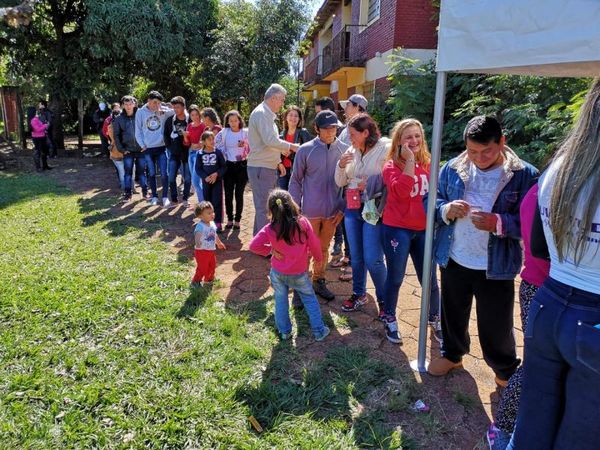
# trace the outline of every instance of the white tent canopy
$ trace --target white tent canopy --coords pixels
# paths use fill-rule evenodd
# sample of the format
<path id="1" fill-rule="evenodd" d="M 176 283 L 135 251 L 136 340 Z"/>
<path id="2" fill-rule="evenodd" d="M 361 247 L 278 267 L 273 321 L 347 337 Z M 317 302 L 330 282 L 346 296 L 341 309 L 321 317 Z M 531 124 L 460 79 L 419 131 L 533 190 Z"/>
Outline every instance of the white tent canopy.
<path id="1" fill-rule="evenodd" d="M 437 71 L 449 71 L 583 77 L 600 75 L 600 0 L 442 0 L 441 5 L 437 65 Z"/>
<path id="2" fill-rule="evenodd" d="M 446 73 L 451 72 L 578 77 L 591 77 L 600 76 L 600 0 L 442 0 L 438 41 L 437 76 L 432 139 L 432 156 L 427 214 L 426 236 L 423 273 L 431 273 L 435 205 L 438 181 L 444 113 Z M 418 358 L 410 364 L 414 369 L 424 373 L 427 367 L 426 360 L 427 321 L 431 281 L 428 277 L 423 277 Z"/>

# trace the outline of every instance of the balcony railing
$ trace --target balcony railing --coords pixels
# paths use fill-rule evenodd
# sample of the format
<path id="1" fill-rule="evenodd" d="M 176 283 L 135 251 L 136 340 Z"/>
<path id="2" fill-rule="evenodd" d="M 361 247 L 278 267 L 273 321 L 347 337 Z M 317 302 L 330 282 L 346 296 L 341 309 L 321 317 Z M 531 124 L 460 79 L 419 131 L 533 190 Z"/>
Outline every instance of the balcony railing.
<path id="1" fill-rule="evenodd" d="M 353 58 L 351 51 L 351 38 L 350 27 L 353 25 L 347 25 L 327 44 L 323 50 L 323 76 L 326 76 L 344 66 L 364 66 L 364 61 Z"/>
<path id="2" fill-rule="evenodd" d="M 306 65 L 304 70 L 303 77 L 304 82 L 308 85 L 312 84 L 321 79 L 322 71 L 322 57 L 323 56 L 319 55 Z"/>

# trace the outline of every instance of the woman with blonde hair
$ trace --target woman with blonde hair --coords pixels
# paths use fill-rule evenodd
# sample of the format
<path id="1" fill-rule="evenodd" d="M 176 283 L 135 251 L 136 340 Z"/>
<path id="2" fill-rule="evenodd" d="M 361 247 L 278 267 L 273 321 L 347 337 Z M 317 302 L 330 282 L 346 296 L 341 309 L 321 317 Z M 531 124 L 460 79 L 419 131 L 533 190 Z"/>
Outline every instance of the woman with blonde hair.
<path id="1" fill-rule="evenodd" d="M 568 449 L 589 450 L 598 448 L 598 439 L 594 430 L 600 429 L 600 318 L 600 175 L 600 79 L 596 79 L 589 90 L 575 125 L 539 181 L 538 204 L 541 214 L 536 214 L 531 235 L 531 248 L 533 256 L 550 256 L 550 275 L 537 292 L 530 305 L 528 322 L 525 332 L 525 352 L 522 390 L 516 426 L 509 449 Z"/>
<path id="2" fill-rule="evenodd" d="M 426 214 L 422 200 L 429 188 L 429 177 L 431 156 L 425 138 L 422 124 L 417 119 L 405 119 L 396 123 L 392 132 L 392 143 L 383 168 L 383 180 L 387 190 L 387 198 L 383 212 L 383 248 L 388 268 L 384 291 L 384 322 L 387 339 L 392 343 L 401 344 L 402 339 L 396 320 L 396 312 L 399 290 L 405 275 L 407 262 L 410 255 L 421 284 L 423 276 L 422 272 L 425 240 Z M 429 322 L 435 337 L 440 343 L 442 338 L 439 312 L 440 308 L 440 297 L 434 264 L 431 275 L 432 279 L 429 315 Z"/>

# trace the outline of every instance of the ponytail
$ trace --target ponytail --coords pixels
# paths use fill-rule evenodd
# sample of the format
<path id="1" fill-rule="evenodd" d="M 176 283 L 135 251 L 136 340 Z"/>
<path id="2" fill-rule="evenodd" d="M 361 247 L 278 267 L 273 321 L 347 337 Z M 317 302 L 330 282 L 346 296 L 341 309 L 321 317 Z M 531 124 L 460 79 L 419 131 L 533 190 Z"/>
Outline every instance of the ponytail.
<path id="1" fill-rule="evenodd" d="M 300 216 L 298 206 L 294 201 L 288 192 L 280 189 L 274 189 L 270 195 L 267 204 L 270 214 L 272 228 L 276 232 L 277 240 L 283 240 L 289 245 L 299 242 L 304 242 L 304 238 L 307 238 L 307 232 L 301 226 L 298 220 Z"/>

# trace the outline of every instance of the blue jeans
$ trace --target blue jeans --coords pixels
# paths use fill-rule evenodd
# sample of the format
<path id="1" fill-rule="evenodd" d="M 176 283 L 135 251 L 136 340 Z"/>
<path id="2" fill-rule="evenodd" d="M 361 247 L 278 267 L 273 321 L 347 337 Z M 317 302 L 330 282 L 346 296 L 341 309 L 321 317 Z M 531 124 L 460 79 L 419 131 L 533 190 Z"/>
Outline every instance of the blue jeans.
<path id="1" fill-rule="evenodd" d="M 123 160 L 125 173 L 124 178 L 124 190 L 127 195 L 131 195 L 133 182 L 133 168 L 135 163 L 136 173 L 139 177 L 139 182 L 144 196 L 147 192 L 146 167 L 146 161 L 144 153 L 129 153 L 125 155 Z"/>
<path id="2" fill-rule="evenodd" d="M 292 326 L 289 315 L 289 302 L 288 298 L 290 289 L 292 289 L 299 294 L 308 316 L 313 335 L 317 338 L 323 335 L 325 326 L 320 311 L 320 307 L 307 271 L 299 275 L 286 275 L 271 269 L 270 274 L 270 279 L 274 290 L 275 308 L 275 320 L 278 331 L 283 334 L 289 334 L 292 330 Z"/>
<path id="3" fill-rule="evenodd" d="M 247 169 L 248 176 L 252 191 L 254 207 L 255 207 L 255 216 L 253 230 L 253 235 L 255 235 L 269 222 L 268 218 L 267 203 L 270 192 L 274 189 L 276 184 L 278 175 L 276 170 L 262 167 L 254 167 L 248 166 Z"/>
<path id="4" fill-rule="evenodd" d="M 508 449 L 565 450 L 569 449 L 586 450 L 599 449 L 597 432 L 600 428 L 600 329 L 593 327 L 600 323 L 600 295 L 580 290 L 548 278 L 538 291 L 531 304 L 525 335 L 525 351 L 522 392 L 515 431 Z"/>
<path id="5" fill-rule="evenodd" d="M 168 190 L 168 181 L 167 154 L 164 146 L 159 147 L 149 148 L 144 152 L 148 171 L 149 185 L 152 192 L 152 196 L 157 198 L 158 196 L 156 178 L 156 167 L 157 163 L 160 171 L 162 190 L 162 198 L 167 198 Z"/>
<path id="6" fill-rule="evenodd" d="M 172 157 L 170 151 L 168 151 L 168 170 L 169 188 L 171 192 L 171 200 L 176 202 L 178 196 L 176 179 L 177 180 L 177 172 L 180 170 L 184 181 L 183 198 L 184 201 L 188 200 L 191 188 L 191 176 L 188 162 L 183 162 L 180 156 Z"/>
<path id="7" fill-rule="evenodd" d="M 191 176 L 191 183 L 195 190 L 198 202 L 200 202 L 204 200 L 202 188 L 202 181 L 195 169 L 197 157 L 199 152 L 195 150 L 190 150 L 188 158 L 188 165 Z"/>
<path id="8" fill-rule="evenodd" d="M 347 209 L 345 213 L 345 217 L 344 221 L 350 247 L 352 272 L 353 278 L 353 293 L 360 296 L 366 294 L 366 275 L 367 269 L 375 286 L 376 295 L 378 303 L 383 303 L 384 299 L 384 288 L 387 271 L 384 262 L 384 257 L 382 245 L 381 224 L 372 225 L 364 221 L 361 215 L 361 210 L 353 210 Z"/>
<path id="9" fill-rule="evenodd" d="M 418 279 L 422 286 L 422 282 L 425 238 L 425 231 L 415 231 L 387 225 L 383 225 L 383 249 L 385 254 L 387 267 L 387 275 L 385 283 L 384 310 L 387 316 L 395 318 L 399 290 L 405 276 L 407 261 L 410 254 Z M 429 316 L 430 320 L 439 315 L 440 305 L 440 296 L 436 272 L 436 265 L 433 263 L 431 277 L 432 282 L 429 309 Z"/>
<path id="10" fill-rule="evenodd" d="M 282 176 L 278 175 L 277 184 L 279 188 L 287 191 L 288 190 L 291 177 L 291 173 L 292 169 L 290 166 L 290 168 L 286 168 L 286 175 Z"/>
<path id="11" fill-rule="evenodd" d="M 124 161 L 122 160 L 112 160 L 113 163 L 116 169 L 119 181 L 120 189 L 123 190 L 125 185 L 124 182 L 125 170 L 124 165 Z"/>

